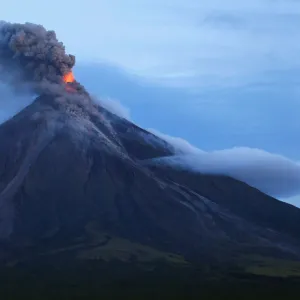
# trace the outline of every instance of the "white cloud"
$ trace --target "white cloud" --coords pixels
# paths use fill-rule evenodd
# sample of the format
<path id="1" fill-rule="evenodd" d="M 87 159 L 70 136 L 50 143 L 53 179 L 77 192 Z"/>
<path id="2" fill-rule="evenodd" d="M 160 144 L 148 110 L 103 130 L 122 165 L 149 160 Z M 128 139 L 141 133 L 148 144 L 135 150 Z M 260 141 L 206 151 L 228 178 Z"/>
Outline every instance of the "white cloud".
<path id="1" fill-rule="evenodd" d="M 168 136 L 155 131 L 158 136 L 164 139 L 183 153 L 178 155 L 166 158 L 162 158 L 155 160 L 158 162 L 171 164 L 177 167 L 183 168 L 187 168 L 196 172 L 227 175 L 247 183 L 270 195 L 277 197 L 291 197 L 300 194 L 300 164 L 280 155 L 269 153 L 263 150 L 243 147 L 207 152 L 200 150 L 193 146 L 183 139 Z"/>
<path id="2" fill-rule="evenodd" d="M 121 0 L 108 1 L 104 0 L 101 9 L 106 14 L 99 20 L 101 31 L 97 33 L 97 39 L 90 40 L 95 46 L 82 49 L 82 57 L 94 60 L 101 59 L 118 64 L 126 68 L 152 79 L 170 84 L 187 85 L 191 88 L 209 84 L 226 85 L 230 84 L 234 85 L 251 81 L 256 75 L 268 70 L 287 68 L 293 67 L 300 64 L 299 55 L 300 48 L 296 41 L 300 39 L 300 33 L 296 29 L 300 24 L 300 4 L 295 1 L 281 1 L 257 0 L 248 2 L 235 0 L 227 1 L 214 0 L 210 1 L 186 0 L 179 0 L 165 3 L 157 0 L 134 0 L 125 2 Z M 93 52 L 96 47 L 97 55 Z"/>
<path id="3" fill-rule="evenodd" d="M 126 119 L 129 120 L 131 119 L 130 114 L 130 110 L 129 108 L 124 106 L 120 101 L 107 97 L 101 97 L 101 99 L 95 98 L 93 99 L 96 100 L 98 102 L 105 108 L 109 111 L 118 116 Z"/>
<path id="4" fill-rule="evenodd" d="M 176 152 L 177 150 L 178 152 L 178 154 L 199 154 L 204 153 L 203 151 L 198 148 L 194 146 L 184 139 L 179 137 L 175 137 L 162 133 L 157 130 L 151 128 L 147 129 L 147 130 L 155 135 L 160 138 L 166 141 L 173 146 L 174 146 Z"/>

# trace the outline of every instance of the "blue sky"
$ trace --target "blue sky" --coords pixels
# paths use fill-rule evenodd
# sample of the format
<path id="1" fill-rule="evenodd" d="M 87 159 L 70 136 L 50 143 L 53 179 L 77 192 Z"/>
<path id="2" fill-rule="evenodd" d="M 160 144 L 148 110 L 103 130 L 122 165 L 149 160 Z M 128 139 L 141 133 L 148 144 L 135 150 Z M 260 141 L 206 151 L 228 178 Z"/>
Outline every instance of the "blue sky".
<path id="1" fill-rule="evenodd" d="M 161 1 L 155 0 L 111 0 L 61 1 L 53 0 L 47 4 L 41 1 L 29 0 L 20 6 L 20 0 L 12 0 L 1 5 L 1 18 L 11 22 L 31 22 L 43 24 L 47 29 L 54 29 L 66 46 L 68 52 L 77 55 L 75 74 L 96 96 L 115 99 L 127 107 L 132 119 L 143 127 L 156 129 L 169 135 L 180 137 L 206 151 L 227 149 L 238 146 L 256 148 L 284 156 L 296 162 L 300 162 L 300 144 L 299 140 L 300 124 L 299 112 L 300 104 L 300 0 L 255 0 L 251 1 L 229 0 L 212 0 L 208 1 L 186 0 Z M 291 201 L 300 206 L 300 196 L 295 195 Z"/>

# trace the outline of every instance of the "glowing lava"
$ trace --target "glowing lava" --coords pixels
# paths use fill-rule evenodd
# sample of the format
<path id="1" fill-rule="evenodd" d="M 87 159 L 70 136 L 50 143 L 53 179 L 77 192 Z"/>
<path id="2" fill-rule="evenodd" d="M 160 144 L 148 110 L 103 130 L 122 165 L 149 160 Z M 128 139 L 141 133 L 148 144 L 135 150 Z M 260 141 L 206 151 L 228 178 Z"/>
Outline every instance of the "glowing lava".
<path id="1" fill-rule="evenodd" d="M 71 83 L 75 81 L 75 78 L 71 70 L 70 72 L 65 74 L 63 77 L 63 81 L 66 83 Z"/>

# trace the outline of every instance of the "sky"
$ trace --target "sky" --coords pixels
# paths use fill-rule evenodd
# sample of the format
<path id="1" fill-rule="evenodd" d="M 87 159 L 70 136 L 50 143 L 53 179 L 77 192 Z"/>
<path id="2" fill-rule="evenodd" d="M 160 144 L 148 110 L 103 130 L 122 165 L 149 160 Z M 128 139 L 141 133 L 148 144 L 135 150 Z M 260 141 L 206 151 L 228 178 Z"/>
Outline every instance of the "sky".
<path id="1" fill-rule="evenodd" d="M 300 144 L 299 140 L 300 124 L 299 112 L 300 104 L 300 30 L 300 0 L 254 0 L 250 1 L 230 0 L 174 0 L 170 1 L 148 0 L 101 0 L 69 1 L 52 0 L 47 6 L 41 1 L 27 0 L 26 5 L 17 0 L 11 0 L 1 4 L 1 16 L 5 21 L 38 23 L 56 31 L 59 39 L 63 41 L 68 52 L 76 55 L 77 63 L 74 71 L 77 78 L 98 98 L 108 99 L 133 121 L 145 128 L 152 128 L 164 134 L 185 140 L 203 151 L 220 151 L 237 147 L 260 150 L 283 157 L 293 162 L 297 168 L 300 161 Z M 300 195 L 295 194 L 285 200 L 300 207 Z M 276 171 L 285 177 L 286 171 L 285 164 Z M 5 108 L 12 114 L 20 107 Z M 8 116 L 0 116 L 0 120 Z"/>

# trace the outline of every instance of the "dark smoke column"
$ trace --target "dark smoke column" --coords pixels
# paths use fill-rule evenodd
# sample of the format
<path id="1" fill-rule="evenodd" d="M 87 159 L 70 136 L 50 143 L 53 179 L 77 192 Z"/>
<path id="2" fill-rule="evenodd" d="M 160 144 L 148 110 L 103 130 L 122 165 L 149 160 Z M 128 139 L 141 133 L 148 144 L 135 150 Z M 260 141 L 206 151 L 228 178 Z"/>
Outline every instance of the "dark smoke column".
<path id="1" fill-rule="evenodd" d="M 0 65 L 1 79 L 6 78 L 5 74 L 14 76 L 14 84 L 18 85 L 15 81 L 30 83 L 36 90 L 44 84 L 51 83 L 60 84 L 64 75 L 70 72 L 75 63 L 75 56 L 66 54 L 64 44 L 58 41 L 54 31 L 47 31 L 43 26 L 30 23 L 21 24 L 15 23 L 11 23 L 0 21 Z"/>

